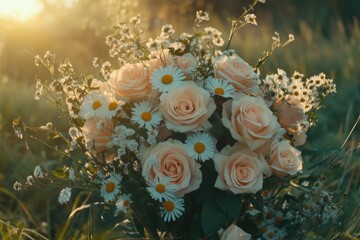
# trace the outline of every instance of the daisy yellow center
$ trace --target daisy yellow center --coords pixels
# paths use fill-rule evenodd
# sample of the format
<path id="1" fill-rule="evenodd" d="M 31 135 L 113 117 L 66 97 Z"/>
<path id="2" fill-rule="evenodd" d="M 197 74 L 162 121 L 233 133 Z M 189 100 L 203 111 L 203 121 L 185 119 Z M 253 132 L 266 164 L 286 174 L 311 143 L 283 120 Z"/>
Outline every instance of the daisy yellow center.
<path id="1" fill-rule="evenodd" d="M 215 88 L 214 93 L 219 95 L 223 95 L 224 93 L 224 89 L 220 87 L 216 87 L 218 88 Z"/>
<path id="2" fill-rule="evenodd" d="M 115 102 L 110 102 L 108 107 L 110 111 L 111 111 L 115 110 L 118 106 L 119 105 Z"/>
<path id="3" fill-rule="evenodd" d="M 129 207 L 129 201 L 128 200 L 124 200 L 123 202 L 123 206 L 127 207 L 128 205 Z"/>
<path id="4" fill-rule="evenodd" d="M 267 230 L 266 226 L 262 226 L 261 228 L 260 226 L 260 232 L 264 234 L 265 232 L 266 234 Z"/>
<path id="5" fill-rule="evenodd" d="M 141 119 L 144 121 L 150 121 L 152 118 L 151 114 L 148 112 L 143 112 L 141 115 Z"/>
<path id="6" fill-rule="evenodd" d="M 161 79 L 161 82 L 166 85 L 169 84 L 171 84 L 173 81 L 173 76 L 169 74 L 164 75 Z"/>
<path id="7" fill-rule="evenodd" d="M 103 105 L 99 102 L 101 101 L 95 100 L 97 101 L 94 101 L 92 106 L 94 110 L 95 110 L 101 107 Z"/>
<path id="8" fill-rule="evenodd" d="M 273 238 L 275 237 L 275 233 L 273 232 L 269 232 L 268 237 L 272 239 Z"/>
<path id="9" fill-rule="evenodd" d="M 198 153 L 203 153 L 205 150 L 205 145 L 203 143 L 199 142 L 194 145 L 194 150 Z"/>
<path id="10" fill-rule="evenodd" d="M 173 210 L 175 207 L 174 203 L 171 201 L 165 201 L 163 204 L 164 209 L 169 212 L 173 211 Z"/>
<path id="11" fill-rule="evenodd" d="M 107 193 L 110 193 L 114 191 L 115 187 L 115 183 L 113 182 L 109 182 L 108 184 L 107 182 L 105 189 Z"/>
<path id="12" fill-rule="evenodd" d="M 163 184 L 159 183 L 160 184 L 157 184 L 155 188 L 158 193 L 164 193 L 165 191 L 165 186 Z"/>

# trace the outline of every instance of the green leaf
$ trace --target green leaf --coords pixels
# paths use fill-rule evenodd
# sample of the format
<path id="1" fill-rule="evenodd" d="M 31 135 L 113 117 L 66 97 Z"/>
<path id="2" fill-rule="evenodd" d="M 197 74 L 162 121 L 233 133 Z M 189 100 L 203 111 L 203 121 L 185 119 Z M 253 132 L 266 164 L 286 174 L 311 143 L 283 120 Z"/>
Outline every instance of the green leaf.
<path id="1" fill-rule="evenodd" d="M 196 213 L 194 216 L 190 226 L 190 238 L 193 239 L 200 239 L 204 234 L 201 223 L 201 215 L 200 213 Z"/>
<path id="2" fill-rule="evenodd" d="M 250 200 L 251 203 L 253 204 L 254 208 L 260 211 L 262 211 L 264 206 L 263 199 L 260 191 L 258 191 L 255 195 L 254 194 Z"/>
<path id="3" fill-rule="evenodd" d="M 54 170 L 52 172 L 53 175 L 58 178 L 64 179 L 68 178 L 68 174 L 64 171 L 64 168 L 60 167 L 59 167 Z"/>
<path id="4" fill-rule="evenodd" d="M 237 219 L 238 218 L 242 208 L 242 198 L 240 194 L 235 194 L 231 192 L 219 191 L 220 192 L 216 194 L 216 201 L 219 206 L 223 210 L 231 217 L 235 219 Z"/>
<path id="5" fill-rule="evenodd" d="M 202 208 L 201 219 L 201 223 L 203 230 L 205 234 L 209 234 L 217 232 L 226 222 L 228 218 L 228 216 L 216 203 L 214 199 L 209 199 L 209 200 L 205 202 Z"/>

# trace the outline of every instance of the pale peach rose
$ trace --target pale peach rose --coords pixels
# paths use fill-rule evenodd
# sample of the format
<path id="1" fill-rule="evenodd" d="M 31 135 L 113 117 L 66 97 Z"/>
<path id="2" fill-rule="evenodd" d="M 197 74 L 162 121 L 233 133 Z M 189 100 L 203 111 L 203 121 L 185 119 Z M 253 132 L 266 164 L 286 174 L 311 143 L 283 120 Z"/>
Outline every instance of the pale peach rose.
<path id="1" fill-rule="evenodd" d="M 96 152 L 101 152 L 107 149 L 107 145 L 112 139 L 114 132 L 114 125 L 112 120 L 110 119 L 106 119 L 100 120 L 100 119 L 96 117 L 97 118 L 92 118 L 88 120 L 86 120 L 82 129 L 85 140 L 93 140 L 94 146 L 94 148 Z M 98 125 L 102 125 L 101 127 Z"/>
<path id="2" fill-rule="evenodd" d="M 101 81 L 97 79 L 92 79 L 90 87 L 92 88 L 96 88 L 97 89 L 101 92 L 103 93 L 104 92 L 114 92 L 111 89 L 111 87 L 108 82 Z"/>
<path id="3" fill-rule="evenodd" d="M 292 96 L 285 100 L 278 100 L 273 104 L 272 108 L 274 112 L 278 119 L 280 126 L 286 129 L 291 133 L 297 133 L 298 131 L 298 123 L 306 119 L 306 114 L 305 116 L 304 112 L 300 106 L 300 101 L 294 97 L 292 97 Z"/>
<path id="4" fill-rule="evenodd" d="M 306 133 L 300 132 L 301 133 L 297 133 L 293 134 L 292 142 L 294 147 L 300 146 L 304 144 L 305 144 L 307 137 Z"/>
<path id="5" fill-rule="evenodd" d="M 181 87 L 172 89 L 168 92 L 161 95 L 159 108 L 168 129 L 178 132 L 182 132 L 195 131 L 201 129 L 206 129 L 211 127 L 211 125 L 208 121 L 208 119 L 216 109 L 215 103 L 208 92 L 194 83 L 192 82 L 185 82 Z"/>
<path id="6" fill-rule="evenodd" d="M 280 126 L 272 112 L 261 97 L 251 97 L 244 94 L 237 94 L 233 100 L 226 101 L 223 105 L 222 121 L 224 126 L 229 129 L 231 134 L 234 139 L 246 144 L 253 151 L 257 151 L 266 154 L 270 153 L 271 142 L 278 132 L 280 128 Z"/>
<path id="7" fill-rule="evenodd" d="M 221 240 L 251 240 L 251 235 L 247 233 L 242 229 L 241 228 L 234 224 L 231 224 L 221 235 Z"/>
<path id="8" fill-rule="evenodd" d="M 274 175 L 278 176 L 279 177 L 284 177 L 288 175 L 295 175 L 298 171 L 302 169 L 302 163 L 301 152 L 296 149 L 290 145 L 287 141 L 282 141 L 273 145 L 272 150 L 271 156 L 269 162 L 270 167 Z"/>
<path id="9" fill-rule="evenodd" d="M 186 80 L 191 80 L 193 75 L 196 70 L 196 67 L 197 63 L 196 59 L 193 55 L 189 53 L 185 53 L 184 55 L 174 57 L 174 62 L 173 66 L 177 67 L 182 70 L 183 70 L 184 75 L 186 76 Z"/>
<path id="10" fill-rule="evenodd" d="M 170 52 L 169 49 L 165 49 L 163 50 L 155 51 L 151 53 L 152 57 L 152 59 L 151 60 L 147 62 L 147 64 L 149 67 L 149 71 L 151 72 L 161 67 L 163 67 L 163 68 L 170 65 L 173 66 L 174 66 L 174 62 L 173 57 Z"/>
<path id="11" fill-rule="evenodd" d="M 219 173 L 214 186 L 222 190 L 229 190 L 235 194 L 244 193 L 255 193 L 263 188 L 263 176 L 264 172 L 268 172 L 269 168 L 265 160 L 262 155 L 257 154 L 249 149 L 250 148 L 242 146 L 239 144 L 235 144 L 232 148 L 228 146 L 223 149 L 220 154 L 215 154 L 213 159 L 216 171 Z"/>
<path id="12" fill-rule="evenodd" d="M 215 78 L 226 80 L 230 82 L 237 90 L 241 92 L 252 93 L 256 93 L 260 90 L 257 81 L 258 77 L 251 66 L 242 59 L 238 55 L 234 54 L 235 55 L 229 56 L 223 55 L 215 59 L 214 70 Z"/>
<path id="13" fill-rule="evenodd" d="M 142 174 L 146 180 L 153 179 L 156 177 L 170 177 L 171 179 L 170 184 L 173 184 L 177 186 L 176 196 L 180 197 L 199 188 L 202 181 L 202 173 L 200 169 L 200 164 L 196 162 L 190 156 L 181 142 L 168 140 L 169 141 L 158 143 L 158 145 L 145 151 L 142 160 Z"/>
<path id="14" fill-rule="evenodd" d="M 149 73 L 142 63 L 136 63 L 134 64 L 126 64 L 119 69 L 113 71 L 110 75 L 110 84 L 116 96 L 130 100 L 141 100 L 147 98 L 152 91 L 151 84 L 149 80 Z"/>

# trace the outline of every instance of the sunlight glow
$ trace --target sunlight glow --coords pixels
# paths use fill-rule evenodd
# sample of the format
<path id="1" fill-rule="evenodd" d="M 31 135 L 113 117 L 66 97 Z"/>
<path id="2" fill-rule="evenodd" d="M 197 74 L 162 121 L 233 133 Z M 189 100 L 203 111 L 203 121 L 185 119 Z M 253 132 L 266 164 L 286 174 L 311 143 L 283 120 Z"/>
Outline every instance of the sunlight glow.
<path id="1" fill-rule="evenodd" d="M 36 0 L 0 0 L 0 18 L 10 18 L 19 21 L 25 21 L 35 16 L 42 11 L 43 7 L 42 3 L 40 1 Z"/>

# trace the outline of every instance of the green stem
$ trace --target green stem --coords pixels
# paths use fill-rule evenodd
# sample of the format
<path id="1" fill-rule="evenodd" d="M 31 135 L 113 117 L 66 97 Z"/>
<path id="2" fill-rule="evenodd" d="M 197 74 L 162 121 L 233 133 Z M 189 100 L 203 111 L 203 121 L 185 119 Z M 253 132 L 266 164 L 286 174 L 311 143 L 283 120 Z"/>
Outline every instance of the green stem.
<path id="1" fill-rule="evenodd" d="M 231 42 L 236 31 L 240 28 L 246 25 L 246 23 L 243 23 L 241 20 L 243 17 L 251 11 L 253 11 L 253 10 L 256 5 L 258 1 L 259 0 L 254 0 L 254 2 L 248 7 L 250 8 L 245 9 L 241 16 L 237 18 L 238 19 L 232 21 L 232 25 L 226 48 L 226 50 L 228 50 L 230 46 Z"/>

